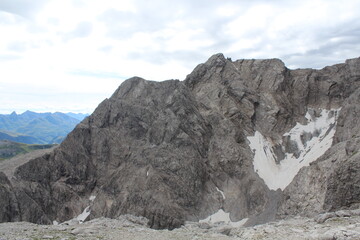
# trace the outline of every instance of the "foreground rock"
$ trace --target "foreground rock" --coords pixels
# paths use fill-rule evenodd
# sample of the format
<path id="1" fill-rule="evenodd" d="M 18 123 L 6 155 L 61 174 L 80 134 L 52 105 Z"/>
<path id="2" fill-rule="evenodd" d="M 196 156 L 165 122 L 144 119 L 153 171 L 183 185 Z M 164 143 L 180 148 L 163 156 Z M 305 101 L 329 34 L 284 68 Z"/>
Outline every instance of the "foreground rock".
<path id="1" fill-rule="evenodd" d="M 0 240 L 51 239 L 61 239 L 65 240 L 78 239 L 85 239 L 90 240 L 105 239 L 109 240 L 128 239 L 140 240 L 151 239 L 185 239 L 269 239 L 350 239 L 354 240 L 360 238 L 360 210 L 355 211 L 347 211 L 330 213 L 325 216 L 321 215 L 314 219 L 297 217 L 252 227 L 234 227 L 220 223 L 216 224 L 210 224 L 188 223 L 184 226 L 173 231 L 165 230 L 155 230 L 151 229 L 146 226 L 147 219 L 136 217 L 130 215 L 122 216 L 117 219 L 100 218 L 92 220 L 83 224 L 69 225 L 49 225 L 51 226 L 38 225 L 24 222 L 10 223 L 4 223 L 0 224 Z"/>
<path id="2" fill-rule="evenodd" d="M 218 53 L 196 68 L 184 81 L 173 80 L 154 82 L 135 77 L 125 81 L 109 99 L 104 100 L 92 114 L 78 125 L 57 148 L 50 152 L 26 161 L 0 173 L 0 221 L 26 221 L 45 224 L 67 221 L 74 218 L 80 221 L 103 217 L 116 218 L 124 214 L 131 214 L 148 218 L 150 227 L 157 229 L 179 227 L 187 221 L 206 219 L 211 223 L 218 216 L 226 217 L 226 221 L 236 224 L 245 219 L 245 227 L 292 215 L 302 215 L 310 217 L 322 212 L 358 208 L 360 202 L 359 125 L 360 59 L 349 60 L 344 63 L 318 70 L 307 69 L 289 70 L 279 59 L 231 61 Z"/>

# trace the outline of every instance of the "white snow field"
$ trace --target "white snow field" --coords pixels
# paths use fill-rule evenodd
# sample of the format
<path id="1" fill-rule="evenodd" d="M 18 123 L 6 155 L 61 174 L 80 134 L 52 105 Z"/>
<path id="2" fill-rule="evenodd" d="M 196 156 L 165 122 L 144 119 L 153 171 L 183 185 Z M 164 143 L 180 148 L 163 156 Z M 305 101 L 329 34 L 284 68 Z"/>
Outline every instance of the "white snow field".
<path id="1" fill-rule="evenodd" d="M 81 223 L 83 223 L 90 214 L 91 213 L 90 206 L 89 206 L 87 207 L 86 207 L 82 213 L 76 217 L 76 221 L 77 220 Z"/>
<path id="2" fill-rule="evenodd" d="M 303 125 L 299 123 L 287 133 L 283 135 L 284 137 L 289 136 L 291 141 L 295 141 L 299 152 L 298 158 L 291 153 L 285 153 L 285 158 L 278 163 L 276 163 L 276 156 L 272 147 L 279 143 L 275 143 L 263 136 L 260 132 L 256 131 L 254 136 L 247 137 L 250 142 L 250 146 L 254 153 L 254 159 L 253 163 L 255 172 L 264 180 L 269 189 L 276 190 L 279 188 L 283 191 L 287 185 L 288 186 L 298 172 L 302 167 L 307 166 L 321 156 L 331 147 L 333 138 L 335 132 L 337 116 L 340 109 L 332 109 L 330 110 L 322 109 L 319 117 L 311 116 L 309 112 L 313 110 L 310 108 L 305 117 L 308 121 L 306 125 Z M 307 133 L 310 133 L 314 136 L 306 142 L 302 143 L 301 136 Z"/>
<path id="3" fill-rule="evenodd" d="M 248 219 L 249 218 L 245 218 L 237 222 L 235 222 L 231 221 L 230 216 L 230 214 L 225 212 L 221 209 L 220 208 L 217 212 L 211 215 L 205 219 L 199 221 L 199 223 L 213 223 L 211 224 L 218 223 L 224 223 L 232 226 L 233 227 L 239 227 L 246 223 L 246 222 Z"/>

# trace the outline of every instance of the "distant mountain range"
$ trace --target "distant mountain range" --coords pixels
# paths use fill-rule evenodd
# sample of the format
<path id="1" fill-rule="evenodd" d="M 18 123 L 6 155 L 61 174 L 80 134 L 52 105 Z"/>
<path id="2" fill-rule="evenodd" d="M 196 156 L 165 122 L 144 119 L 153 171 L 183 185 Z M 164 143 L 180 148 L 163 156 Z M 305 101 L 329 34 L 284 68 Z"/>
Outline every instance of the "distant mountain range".
<path id="1" fill-rule="evenodd" d="M 85 117 L 89 116 L 89 114 L 77 113 L 67 112 L 69 113 L 64 113 L 67 115 L 74 118 L 79 120 L 82 121 Z"/>
<path id="2" fill-rule="evenodd" d="M 0 140 L 6 140 L 30 144 L 46 144 L 61 143 L 66 136 L 81 120 L 85 118 L 88 114 L 76 113 L 63 113 L 59 112 L 51 113 L 38 113 L 30 111 L 27 111 L 21 114 L 14 112 L 10 114 L 0 114 Z"/>

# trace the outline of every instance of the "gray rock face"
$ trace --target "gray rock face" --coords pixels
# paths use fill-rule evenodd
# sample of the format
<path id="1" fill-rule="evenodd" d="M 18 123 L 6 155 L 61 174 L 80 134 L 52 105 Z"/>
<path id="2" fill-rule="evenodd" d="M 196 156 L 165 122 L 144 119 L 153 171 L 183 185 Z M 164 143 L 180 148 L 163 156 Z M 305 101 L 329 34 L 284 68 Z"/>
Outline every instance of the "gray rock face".
<path id="1" fill-rule="evenodd" d="M 88 219 L 99 217 L 115 218 L 123 214 L 131 214 L 147 217 L 152 228 L 177 228 L 186 221 L 197 221 L 215 213 L 220 209 L 229 214 L 232 222 L 248 218 L 246 225 L 263 223 L 285 215 L 307 214 L 358 206 L 360 201 L 359 178 L 359 115 L 360 59 L 349 60 L 345 63 L 318 70 L 305 69 L 289 70 L 279 59 L 261 60 L 242 60 L 232 61 L 217 53 L 205 63 L 198 65 L 184 81 L 173 80 L 154 82 L 135 77 L 125 81 L 109 99 L 104 100 L 92 114 L 81 122 L 67 137 L 59 147 L 38 157 L 30 159 L 17 167 L 15 171 L 5 171 L 0 177 L 0 206 L 6 206 L 0 210 L 0 221 L 15 221 L 19 220 L 49 224 L 53 221 L 63 222 L 80 215 L 87 206 L 91 212 Z M 283 191 L 270 190 L 266 183 L 254 169 L 254 154 L 247 139 L 258 131 L 271 142 L 275 163 L 280 164 L 287 154 L 300 155 L 298 146 L 283 135 L 299 123 L 306 123 L 305 113 L 310 112 L 313 118 L 320 114 L 320 109 L 340 108 L 333 145 L 324 155 L 308 167 L 302 168 L 289 186 Z M 303 145 L 321 133 L 314 132 L 301 135 Z"/>
<path id="2" fill-rule="evenodd" d="M 0 172 L 0 221 L 2 222 L 15 221 L 19 220 L 18 215 L 19 217 L 19 214 L 16 203 L 16 198 L 14 195 L 12 186 L 10 182 L 4 173 Z"/>

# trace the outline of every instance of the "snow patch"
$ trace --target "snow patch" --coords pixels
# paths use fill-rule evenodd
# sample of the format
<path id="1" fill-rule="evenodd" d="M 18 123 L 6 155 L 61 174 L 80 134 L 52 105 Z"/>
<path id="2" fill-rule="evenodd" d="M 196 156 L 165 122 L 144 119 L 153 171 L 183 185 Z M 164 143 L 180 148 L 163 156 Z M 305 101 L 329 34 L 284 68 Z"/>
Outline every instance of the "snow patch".
<path id="1" fill-rule="evenodd" d="M 217 187 L 216 186 L 216 190 L 221 194 L 223 199 L 225 200 L 226 198 L 224 192 L 222 191 Z"/>
<path id="2" fill-rule="evenodd" d="M 237 222 L 230 222 L 229 224 L 233 227 L 241 227 L 242 226 L 247 222 L 248 218 L 245 218 Z"/>
<path id="3" fill-rule="evenodd" d="M 230 216 L 230 214 L 225 212 L 221 209 L 220 208 L 217 212 L 211 215 L 205 219 L 199 221 L 199 223 L 218 223 L 223 222 L 230 225 L 234 227 L 239 227 L 246 223 L 246 222 L 248 219 L 249 218 L 245 218 L 237 222 L 232 222 L 229 216 Z"/>
<path id="4" fill-rule="evenodd" d="M 55 219 L 53 222 L 53 225 L 59 225 L 59 221 L 58 223 Z"/>
<path id="5" fill-rule="evenodd" d="M 319 117 L 310 116 L 312 115 L 308 112 L 305 116 L 309 122 L 305 125 L 299 123 L 287 133 L 282 136 L 289 137 L 291 141 L 296 143 L 298 150 L 298 157 L 291 153 L 285 153 L 285 159 L 281 160 L 279 164 L 276 163 L 276 156 L 273 149 L 276 144 L 262 135 L 260 132 L 256 131 L 254 136 L 247 137 L 250 142 L 250 146 L 254 153 L 254 159 L 253 163 L 255 172 L 262 178 L 270 189 L 276 190 L 279 188 L 283 191 L 287 185 L 288 186 L 298 172 L 302 167 L 307 166 L 321 156 L 331 147 L 336 125 L 337 116 L 340 109 L 326 110 L 322 109 Z M 301 138 L 306 134 L 312 134 L 309 140 Z"/>
<path id="6" fill-rule="evenodd" d="M 76 221 L 77 220 L 81 223 L 85 221 L 86 219 L 90 214 L 91 213 L 90 206 L 86 207 L 82 213 L 76 217 Z"/>
<path id="7" fill-rule="evenodd" d="M 90 201 L 94 201 L 96 198 L 96 196 L 95 195 L 91 195 L 89 198 Z"/>

